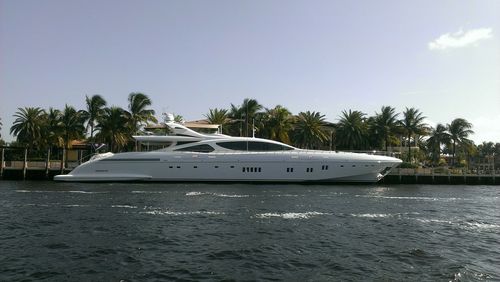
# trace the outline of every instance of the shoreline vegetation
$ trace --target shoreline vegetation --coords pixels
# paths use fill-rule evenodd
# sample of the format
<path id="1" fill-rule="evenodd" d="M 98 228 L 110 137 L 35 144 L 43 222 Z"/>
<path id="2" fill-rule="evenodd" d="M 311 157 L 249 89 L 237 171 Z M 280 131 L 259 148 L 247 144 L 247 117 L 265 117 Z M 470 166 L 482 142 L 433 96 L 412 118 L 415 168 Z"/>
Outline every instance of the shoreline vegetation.
<path id="1" fill-rule="evenodd" d="M 469 137 L 473 133 L 473 125 L 463 118 L 457 118 L 446 124 L 438 123 L 435 128 L 424 123 L 425 115 L 418 109 L 411 107 L 398 114 L 392 106 L 383 106 L 371 116 L 356 110 L 345 110 L 340 113 L 337 123 L 328 122 L 322 113 L 314 111 L 303 111 L 293 115 L 286 107 L 279 105 L 269 108 L 263 106 L 257 100 L 246 98 L 240 105 L 230 104 L 229 108 L 211 108 L 204 116 L 209 123 L 221 125 L 222 133 L 234 136 L 252 136 L 276 140 L 299 148 L 350 151 L 382 151 L 395 154 L 403 160 L 402 168 L 435 167 L 470 168 L 472 164 L 491 165 L 494 171 L 500 152 L 500 143 L 486 142 L 476 145 Z M 86 108 L 79 110 L 68 104 L 63 109 L 31 107 L 18 108 L 14 116 L 15 120 L 10 127 L 10 133 L 17 139 L 8 145 L 0 138 L 0 146 L 23 147 L 33 151 L 37 150 L 46 151 L 50 149 L 57 151 L 63 149 L 67 150 L 72 148 L 72 143 L 76 140 L 88 143 L 99 143 L 106 144 L 109 151 L 118 152 L 135 150 L 132 135 L 144 134 L 144 126 L 165 122 L 155 116 L 155 111 L 151 109 L 152 101 L 148 96 L 142 93 L 135 92 L 128 95 L 128 109 L 108 105 L 102 95 L 85 96 Z M 183 122 L 182 116 L 176 115 L 174 120 Z M 0 128 L 4 126 L 0 118 Z"/>

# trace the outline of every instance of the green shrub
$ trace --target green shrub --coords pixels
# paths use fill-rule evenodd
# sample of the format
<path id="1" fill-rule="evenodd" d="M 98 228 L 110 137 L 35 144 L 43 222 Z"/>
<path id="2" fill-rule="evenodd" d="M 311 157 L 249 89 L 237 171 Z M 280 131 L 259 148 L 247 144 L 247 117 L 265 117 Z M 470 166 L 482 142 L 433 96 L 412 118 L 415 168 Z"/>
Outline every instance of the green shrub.
<path id="1" fill-rule="evenodd" d="M 418 168 L 418 165 L 406 162 L 404 162 L 398 167 L 401 168 Z"/>

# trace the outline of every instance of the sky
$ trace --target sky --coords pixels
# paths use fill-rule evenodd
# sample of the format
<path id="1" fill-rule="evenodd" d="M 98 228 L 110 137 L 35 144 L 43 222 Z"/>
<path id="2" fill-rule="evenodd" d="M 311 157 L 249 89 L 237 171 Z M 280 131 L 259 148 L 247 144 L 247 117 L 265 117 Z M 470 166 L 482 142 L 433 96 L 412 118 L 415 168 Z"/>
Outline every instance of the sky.
<path id="1" fill-rule="evenodd" d="M 0 99 L 1 137 L 9 142 L 14 138 L 8 134 L 15 112 L 22 107 L 63 108 L 67 104 L 79 109 L 85 109 L 85 96 L 102 95 L 110 105 L 127 108 L 127 95 L 132 92 L 142 92 L 150 97 L 158 117 L 164 112 L 179 114 L 187 120 L 202 119 L 210 108 L 229 108 L 231 104 L 240 105 L 244 98 L 255 98 L 268 109 L 281 104 L 295 114 L 304 111 L 319 111 L 331 122 L 337 122 L 343 110 L 358 110 L 373 116 L 384 105 L 394 106 L 399 113 L 410 107 L 418 108 L 427 117 L 426 122 L 434 127 L 437 123 L 446 124 L 461 116 L 473 124 L 475 133 L 471 138 L 478 144 L 484 141 L 500 142 L 500 0 L 428 0 L 410 1 L 388 0 L 319 1 L 273 0 L 149 0 L 145 1 L 131 0 L 0 0 Z"/>

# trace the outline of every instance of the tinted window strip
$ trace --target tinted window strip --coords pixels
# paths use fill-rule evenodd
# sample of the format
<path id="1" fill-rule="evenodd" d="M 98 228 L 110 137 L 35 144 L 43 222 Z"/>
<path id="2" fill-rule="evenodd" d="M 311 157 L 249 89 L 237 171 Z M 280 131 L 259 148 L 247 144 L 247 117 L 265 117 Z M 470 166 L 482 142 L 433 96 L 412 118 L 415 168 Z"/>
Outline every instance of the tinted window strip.
<path id="1" fill-rule="evenodd" d="M 136 162 L 143 162 L 160 161 L 160 158 L 136 158 L 138 159 L 130 158 L 125 158 L 121 159 L 103 159 L 99 161 L 106 161 L 110 162 L 117 161 Z"/>

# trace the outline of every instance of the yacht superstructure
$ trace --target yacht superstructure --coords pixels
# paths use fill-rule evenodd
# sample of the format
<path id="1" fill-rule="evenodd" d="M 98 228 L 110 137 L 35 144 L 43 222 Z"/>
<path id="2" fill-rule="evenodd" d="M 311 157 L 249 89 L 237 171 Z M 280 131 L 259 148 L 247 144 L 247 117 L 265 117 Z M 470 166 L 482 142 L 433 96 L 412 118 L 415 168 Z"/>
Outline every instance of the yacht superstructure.
<path id="1" fill-rule="evenodd" d="M 203 134 L 192 130 L 178 123 L 168 121 L 167 125 L 173 133 L 172 135 L 158 136 L 133 136 L 137 142 L 154 145 L 167 144 L 167 146 L 156 151 L 99 154 L 77 167 L 67 175 L 58 175 L 53 179 L 60 181 L 96 182 L 101 181 L 179 181 L 221 182 L 225 181 L 246 182 L 376 182 L 385 176 L 393 168 L 400 164 L 401 160 L 391 157 L 366 154 L 298 149 L 282 143 L 266 139 L 243 137 L 235 137 L 219 134 Z"/>

